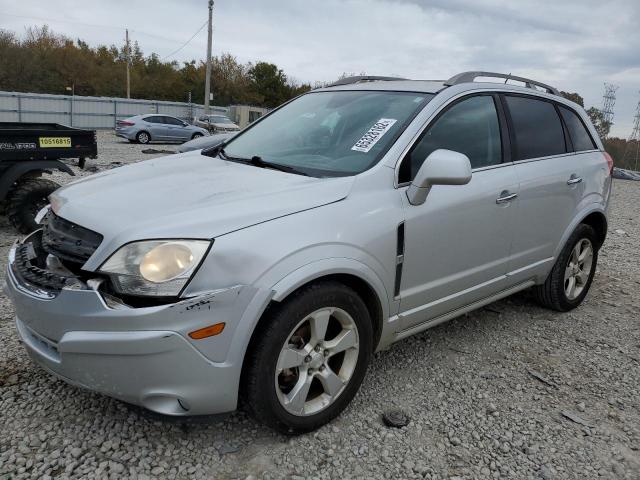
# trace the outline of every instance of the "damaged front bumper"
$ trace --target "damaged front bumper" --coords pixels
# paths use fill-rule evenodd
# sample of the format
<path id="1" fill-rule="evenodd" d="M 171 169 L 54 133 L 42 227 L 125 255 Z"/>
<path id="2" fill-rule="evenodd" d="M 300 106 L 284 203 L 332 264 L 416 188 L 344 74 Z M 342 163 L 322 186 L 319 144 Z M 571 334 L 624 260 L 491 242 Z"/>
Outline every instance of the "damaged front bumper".
<path id="1" fill-rule="evenodd" d="M 17 243 L 12 249 L 7 270 L 6 292 L 15 305 L 17 330 L 29 354 L 35 362 L 69 383 L 109 395 L 163 414 L 180 415 L 213 414 L 235 410 L 242 361 L 231 349 L 236 327 L 255 294 L 255 289 L 240 285 L 211 292 L 170 304 L 138 308 L 107 302 L 100 291 L 81 281 L 72 282 L 55 291 L 33 285 L 15 269 Z M 189 332 L 220 322 L 227 324 L 221 334 L 201 340 L 191 340 Z"/>

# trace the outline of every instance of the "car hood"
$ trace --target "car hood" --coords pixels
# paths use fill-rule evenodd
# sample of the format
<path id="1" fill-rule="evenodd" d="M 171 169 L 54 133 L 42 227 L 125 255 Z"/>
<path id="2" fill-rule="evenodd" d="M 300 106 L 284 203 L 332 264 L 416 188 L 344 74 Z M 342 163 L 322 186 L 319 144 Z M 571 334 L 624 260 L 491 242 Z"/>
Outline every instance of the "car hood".
<path id="1" fill-rule="evenodd" d="M 198 138 L 188 141 L 177 147 L 177 152 L 186 152 L 194 150 L 202 149 L 210 147 L 215 146 L 225 141 L 234 135 L 234 133 L 218 133 L 220 134 L 215 134 Z"/>
<path id="2" fill-rule="evenodd" d="M 77 181 L 58 190 L 50 197 L 52 208 L 56 214 L 70 221 L 100 233 L 105 237 L 100 249 L 113 250 L 123 244 L 135 240 L 154 238 L 212 238 L 265 221 L 339 201 L 346 197 L 353 183 L 353 177 L 320 179 L 276 171 L 205 156 L 196 151 L 162 157 L 106 171 Z"/>

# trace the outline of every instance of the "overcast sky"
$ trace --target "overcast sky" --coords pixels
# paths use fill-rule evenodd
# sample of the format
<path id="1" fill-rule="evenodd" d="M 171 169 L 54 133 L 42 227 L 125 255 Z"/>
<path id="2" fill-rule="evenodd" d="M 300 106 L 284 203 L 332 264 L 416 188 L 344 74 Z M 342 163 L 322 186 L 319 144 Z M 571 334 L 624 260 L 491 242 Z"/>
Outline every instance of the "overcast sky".
<path id="1" fill-rule="evenodd" d="M 276 63 L 290 77 L 306 82 L 334 80 L 343 72 L 365 72 L 372 75 L 395 75 L 419 79 L 442 79 L 464 70 L 491 70 L 531 77 L 567 91 L 578 91 L 585 99 L 586 106 L 600 107 L 604 81 L 618 85 L 613 134 L 626 137 L 630 134 L 636 104 L 640 96 L 640 0 L 545 0 L 533 1 L 471 0 L 271 0 L 215 0 L 213 54 L 231 53 L 244 62 L 260 60 Z M 23 35 L 25 26 L 46 23 L 55 31 L 73 38 L 80 38 L 92 45 L 123 43 L 125 26 L 147 55 L 153 51 L 163 57 L 172 53 L 191 37 L 207 19 L 207 0 L 112 0 L 108 1 L 34 0 L 27 2 L 0 0 L 0 27 Z M 187 46 L 170 58 L 178 61 L 206 57 L 206 31 L 205 27 Z"/>

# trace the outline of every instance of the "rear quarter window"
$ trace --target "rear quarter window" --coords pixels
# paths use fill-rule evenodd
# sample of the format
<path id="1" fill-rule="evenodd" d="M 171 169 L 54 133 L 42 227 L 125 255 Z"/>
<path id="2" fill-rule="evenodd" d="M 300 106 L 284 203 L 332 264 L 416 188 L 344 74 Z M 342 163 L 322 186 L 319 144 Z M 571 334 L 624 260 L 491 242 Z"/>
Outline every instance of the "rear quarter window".
<path id="1" fill-rule="evenodd" d="M 505 96 L 506 103 L 511 117 L 515 142 L 515 160 L 522 160 L 543 157 L 565 153 L 566 149 L 563 127 L 555 107 L 551 102 L 527 97 Z"/>
<path id="2" fill-rule="evenodd" d="M 575 112 L 565 107 L 561 106 L 559 108 L 570 136 L 574 151 L 581 151 L 592 150 L 596 148 L 592 138 L 583 122 Z"/>

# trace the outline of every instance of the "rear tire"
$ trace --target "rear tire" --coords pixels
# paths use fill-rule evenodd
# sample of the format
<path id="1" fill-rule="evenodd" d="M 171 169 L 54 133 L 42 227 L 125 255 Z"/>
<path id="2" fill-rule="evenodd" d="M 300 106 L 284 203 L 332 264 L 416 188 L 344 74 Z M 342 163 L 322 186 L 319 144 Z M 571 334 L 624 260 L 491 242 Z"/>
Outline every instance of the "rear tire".
<path id="1" fill-rule="evenodd" d="M 285 302 L 269 311 L 268 316 L 255 333 L 247 354 L 243 378 L 243 396 L 250 411 L 257 420 L 285 434 L 299 434 L 311 431 L 329 422 L 343 411 L 357 392 L 363 380 L 371 357 L 373 336 L 371 321 L 366 305 L 354 290 L 338 282 L 324 281 L 303 288 L 293 294 Z"/>
<path id="2" fill-rule="evenodd" d="M 147 144 L 151 141 L 151 137 L 150 134 L 144 131 L 142 131 L 136 134 L 136 141 L 141 144 Z"/>
<path id="3" fill-rule="evenodd" d="M 563 312 L 571 310 L 580 305 L 589 291 L 596 269 L 599 242 L 596 232 L 591 226 L 584 224 L 579 224 L 567 241 L 544 284 L 536 286 L 533 290 L 537 301 L 542 305 L 548 308 Z M 585 257 L 580 259 L 581 253 Z"/>
<path id="4" fill-rule="evenodd" d="M 60 187 L 60 185 L 50 180 L 39 178 L 34 178 L 20 181 L 13 187 L 9 194 L 7 202 L 7 214 L 10 221 L 17 231 L 24 234 L 30 233 L 37 229 L 38 225 L 35 221 L 35 217 L 39 211 L 49 203 L 48 196 Z"/>

